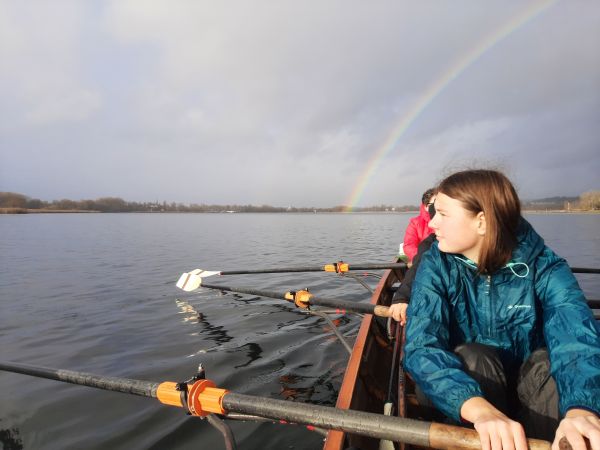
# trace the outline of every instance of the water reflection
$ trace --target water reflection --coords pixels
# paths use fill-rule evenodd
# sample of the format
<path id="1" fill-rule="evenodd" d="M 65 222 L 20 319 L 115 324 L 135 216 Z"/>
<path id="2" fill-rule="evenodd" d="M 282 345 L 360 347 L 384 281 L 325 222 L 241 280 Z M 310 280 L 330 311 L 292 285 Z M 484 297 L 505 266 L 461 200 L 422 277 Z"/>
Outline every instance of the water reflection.
<path id="1" fill-rule="evenodd" d="M 0 442 L 5 450 L 23 450 L 23 443 L 19 435 L 19 430 L 16 428 L 9 429 L 0 429 Z"/>
<path id="2" fill-rule="evenodd" d="M 291 373 L 289 374 L 280 376 L 279 381 L 281 384 L 281 388 L 280 395 L 286 400 L 296 400 L 300 399 L 305 402 L 311 399 L 315 387 L 311 385 L 307 387 L 295 386 L 296 385 L 307 379 L 307 377 L 296 375 Z"/>
<path id="3" fill-rule="evenodd" d="M 317 377 L 313 376 L 304 376 L 294 373 L 288 373 L 279 377 L 279 382 L 281 386 L 279 394 L 286 400 L 299 401 L 305 403 L 328 405 L 334 404 L 337 399 L 337 388 L 332 381 L 332 371 L 329 370 Z M 308 364 L 298 368 L 311 368 L 312 364 Z"/>
<path id="4" fill-rule="evenodd" d="M 227 351 L 231 353 L 235 352 L 236 353 L 244 348 L 249 359 L 246 363 L 234 366 L 234 368 L 241 368 L 247 366 L 258 359 L 262 358 L 261 354 L 264 352 L 261 346 L 255 343 L 248 343 L 238 348 L 233 350 Z"/>
<path id="5" fill-rule="evenodd" d="M 223 344 L 230 341 L 234 338 L 229 335 L 223 326 L 217 326 L 213 325 L 209 322 L 204 314 L 198 314 L 198 323 L 202 325 L 203 327 L 201 334 L 209 339 L 213 340 L 216 344 Z"/>
<path id="6" fill-rule="evenodd" d="M 186 314 L 182 321 L 185 322 L 197 322 L 200 314 L 190 303 L 184 300 L 180 299 L 176 299 L 175 302 L 180 311 L 181 314 Z"/>
<path id="7" fill-rule="evenodd" d="M 207 319 L 207 315 L 198 311 L 198 310 L 187 301 L 180 299 L 176 299 L 176 304 L 182 313 L 187 315 L 183 318 L 183 322 L 187 322 L 199 324 L 203 326 L 203 330 L 199 333 L 218 344 L 224 344 L 234 339 L 227 332 L 223 326 L 217 326 L 210 323 Z"/>

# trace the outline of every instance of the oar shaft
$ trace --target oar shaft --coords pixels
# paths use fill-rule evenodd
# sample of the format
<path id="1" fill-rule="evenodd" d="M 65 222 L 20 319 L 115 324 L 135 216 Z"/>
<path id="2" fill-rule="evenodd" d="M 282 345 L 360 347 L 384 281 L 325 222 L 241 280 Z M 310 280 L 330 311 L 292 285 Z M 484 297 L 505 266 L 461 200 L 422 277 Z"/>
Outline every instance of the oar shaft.
<path id="1" fill-rule="evenodd" d="M 308 266 L 306 267 L 282 268 L 253 269 L 241 270 L 220 271 L 220 275 L 229 275 L 252 274 L 275 273 L 305 272 L 312 272 L 323 271 L 323 266 Z"/>
<path id="2" fill-rule="evenodd" d="M 23 374 L 38 377 L 107 390 L 148 397 L 156 398 L 156 393 L 159 383 L 154 383 L 138 380 L 123 378 L 100 376 L 88 373 L 59 369 L 55 369 L 19 363 L 9 362 L 0 362 L 0 370 Z"/>
<path id="3" fill-rule="evenodd" d="M 317 272 L 326 270 L 326 265 L 322 265 L 320 266 L 306 266 L 273 268 L 253 269 L 222 271 L 221 270 L 220 275 L 258 274 L 265 273 L 283 273 L 306 272 Z M 348 264 L 348 270 L 373 270 L 396 269 L 403 269 L 407 268 L 406 263 L 375 263 L 371 264 Z"/>
<path id="4" fill-rule="evenodd" d="M 383 317 L 388 317 L 388 308 L 384 306 L 369 304 L 371 303 L 362 303 L 344 300 L 323 298 L 314 296 L 311 296 L 309 301 L 310 305 L 323 306 L 343 310 L 350 312 L 366 314 L 374 314 Z M 287 293 L 259 290 L 251 288 L 241 287 L 233 287 L 211 284 L 203 282 L 201 286 L 212 289 L 217 289 L 225 291 L 272 298 L 278 299 L 289 300 Z"/>
<path id="5" fill-rule="evenodd" d="M 431 423 L 393 417 L 388 417 L 378 414 L 348 410 L 344 410 L 323 406 L 265 398 L 228 392 L 223 398 L 222 405 L 228 411 L 256 415 L 273 419 L 281 419 L 291 422 L 303 424 L 312 424 L 318 427 L 343 431 L 381 439 L 398 440 L 410 444 L 425 446 L 429 445 L 429 429 Z"/>
<path id="6" fill-rule="evenodd" d="M 323 266 L 307 266 L 305 267 L 291 267 L 256 269 L 237 270 L 223 271 L 220 272 L 220 275 L 228 275 L 251 274 L 274 273 L 282 273 L 305 272 L 313 272 L 324 271 Z"/>
<path id="7" fill-rule="evenodd" d="M 574 273 L 585 273 L 596 274 L 600 274 L 600 268 L 587 268 L 575 267 L 571 267 L 571 271 Z"/>
<path id="8" fill-rule="evenodd" d="M 258 296 L 262 297 L 266 297 L 285 300 L 285 294 L 280 292 L 262 290 L 250 288 L 242 287 L 233 287 L 225 286 L 214 284 L 207 283 L 203 281 L 201 287 L 220 290 L 230 292 L 239 293 Z"/>
<path id="9" fill-rule="evenodd" d="M 361 303 L 350 301 L 322 298 L 313 296 L 310 300 L 310 304 L 313 305 L 329 307 L 356 313 L 369 314 L 373 314 L 382 317 L 390 317 L 387 313 L 389 309 L 387 306 L 375 305 L 368 303 Z"/>

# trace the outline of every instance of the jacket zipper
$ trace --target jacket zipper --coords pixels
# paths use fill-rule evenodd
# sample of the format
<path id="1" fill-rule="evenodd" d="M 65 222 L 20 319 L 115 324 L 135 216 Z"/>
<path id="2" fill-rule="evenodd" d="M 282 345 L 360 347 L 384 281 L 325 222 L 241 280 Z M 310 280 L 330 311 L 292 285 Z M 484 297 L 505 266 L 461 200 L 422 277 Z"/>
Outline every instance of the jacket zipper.
<path id="1" fill-rule="evenodd" d="M 493 303 L 491 292 L 491 275 L 487 275 L 486 283 L 487 287 L 487 291 L 486 292 L 488 297 L 489 311 L 489 323 L 488 336 L 492 337 L 493 335 L 494 312 Z"/>

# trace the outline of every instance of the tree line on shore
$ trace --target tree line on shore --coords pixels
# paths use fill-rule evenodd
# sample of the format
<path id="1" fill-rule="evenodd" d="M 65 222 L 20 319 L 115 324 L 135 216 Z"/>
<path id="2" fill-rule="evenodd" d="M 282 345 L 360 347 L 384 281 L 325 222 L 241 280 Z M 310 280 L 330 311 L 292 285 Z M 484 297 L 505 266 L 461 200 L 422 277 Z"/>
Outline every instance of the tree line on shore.
<path id="1" fill-rule="evenodd" d="M 191 204 L 159 202 L 129 202 L 117 197 L 106 197 L 93 200 L 86 200 L 76 201 L 67 199 L 48 201 L 32 198 L 22 194 L 10 192 L 0 192 L 0 209 L 9 213 L 81 211 L 90 212 L 183 212 L 206 213 L 239 212 L 338 212 L 346 212 L 350 210 L 345 206 L 337 206 L 325 208 L 307 207 L 278 207 L 267 205 L 239 205 Z M 556 197 L 522 202 L 523 209 L 530 210 L 546 210 L 550 211 L 563 210 L 573 211 L 580 210 L 600 210 L 600 191 L 589 191 L 577 197 Z M 415 205 L 394 206 L 390 205 L 378 205 L 369 207 L 358 207 L 352 208 L 352 212 L 399 212 L 414 211 L 420 208 Z"/>
<path id="2" fill-rule="evenodd" d="M 77 201 L 66 199 L 47 201 L 28 197 L 22 194 L 9 192 L 0 192 L 0 208 L 17 210 L 21 212 L 50 211 L 75 211 L 98 212 L 186 212 L 209 213 L 236 212 L 340 212 L 348 211 L 346 206 L 337 206 L 325 208 L 309 207 L 279 207 L 267 205 L 205 204 L 187 204 L 172 202 L 129 202 L 117 197 L 105 197 L 92 200 L 85 200 Z M 414 211 L 419 206 L 409 205 L 404 206 L 378 205 L 369 207 L 354 208 L 353 211 L 367 212 L 376 211 Z"/>

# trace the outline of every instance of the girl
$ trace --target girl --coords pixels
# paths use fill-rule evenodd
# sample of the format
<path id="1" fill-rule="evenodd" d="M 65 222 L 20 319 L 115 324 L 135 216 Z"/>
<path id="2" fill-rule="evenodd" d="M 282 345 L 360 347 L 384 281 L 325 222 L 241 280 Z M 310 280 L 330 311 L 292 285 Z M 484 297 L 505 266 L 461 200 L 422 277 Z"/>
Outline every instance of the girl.
<path id="1" fill-rule="evenodd" d="M 406 230 L 403 241 L 403 251 L 410 261 L 412 262 L 418 251 L 419 244 L 428 236 L 433 232 L 428 225 L 431 219 L 429 211 L 429 207 L 433 202 L 434 189 L 429 189 L 423 193 L 420 208 L 419 215 L 410 219 L 409 223 Z"/>
<path id="2" fill-rule="evenodd" d="M 567 263 L 544 245 L 543 240 L 520 215 L 520 202 L 510 181 L 501 173 L 488 170 L 470 170 L 453 174 L 439 184 L 435 204 L 436 214 L 430 223 L 438 241 L 423 255 L 413 287 L 407 314 L 405 365 L 420 389 L 437 408 L 453 420 L 471 422 L 479 433 L 484 450 L 526 450 L 525 428 L 529 437 L 553 439 L 553 450 L 558 450 L 558 441 L 565 436 L 575 450 L 586 450 L 584 437 L 588 439 L 593 450 L 600 450 L 600 329 Z"/>

